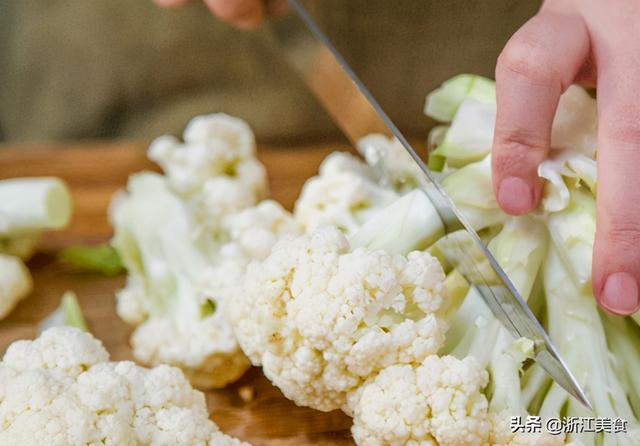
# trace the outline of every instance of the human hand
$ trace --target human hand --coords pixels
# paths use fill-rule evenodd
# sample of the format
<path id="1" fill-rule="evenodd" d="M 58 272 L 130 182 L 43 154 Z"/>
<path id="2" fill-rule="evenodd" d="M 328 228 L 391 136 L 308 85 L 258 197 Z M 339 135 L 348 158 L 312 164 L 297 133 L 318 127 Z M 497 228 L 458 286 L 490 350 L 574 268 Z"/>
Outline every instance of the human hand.
<path id="1" fill-rule="evenodd" d="M 537 15 L 524 25 L 510 40 L 499 57 L 496 72 L 497 98 L 497 118 L 492 155 L 494 190 L 502 208 L 511 215 L 522 215 L 534 209 L 541 197 L 543 184 L 537 173 L 537 167 L 546 157 L 549 150 L 551 127 L 560 95 L 574 82 L 597 85 L 598 119 L 598 144 L 597 227 L 593 261 L 593 291 L 602 308 L 625 316 L 639 309 L 640 259 L 640 97 L 637 92 L 640 85 L 640 4 L 637 0 L 547 0 Z"/>
<path id="2" fill-rule="evenodd" d="M 278 15 L 284 12 L 287 6 L 286 0 L 271 0 L 267 1 L 261 0 L 203 0 L 216 17 L 241 29 L 252 29 L 258 27 L 268 15 Z M 170 8 L 182 6 L 192 1 L 190 0 L 153 0 L 158 6 Z"/>

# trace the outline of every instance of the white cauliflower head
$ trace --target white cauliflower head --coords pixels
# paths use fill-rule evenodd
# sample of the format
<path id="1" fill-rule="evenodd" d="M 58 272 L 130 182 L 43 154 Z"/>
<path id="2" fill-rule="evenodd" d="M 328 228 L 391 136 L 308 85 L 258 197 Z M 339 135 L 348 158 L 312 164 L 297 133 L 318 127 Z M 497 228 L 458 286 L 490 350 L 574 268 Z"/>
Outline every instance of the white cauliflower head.
<path id="1" fill-rule="evenodd" d="M 336 226 L 348 234 L 354 234 L 367 219 L 371 215 L 377 210 L 387 205 L 397 198 L 397 194 L 391 190 L 378 185 L 371 170 L 368 166 L 351 155 L 346 153 L 334 152 L 325 159 L 320 167 L 318 175 L 307 180 L 295 205 L 294 215 L 299 222 L 304 225 L 306 231 L 310 232 L 322 226 L 329 225 Z"/>
<path id="2" fill-rule="evenodd" d="M 255 158 L 255 142 L 253 133 L 246 122 L 222 113 L 195 117 L 185 129 L 182 142 L 171 136 L 163 136 L 156 139 L 151 145 L 148 152 L 149 158 L 158 163 L 164 171 L 171 189 L 189 201 L 203 222 L 215 228 L 220 219 L 225 215 L 253 205 L 267 195 L 267 180 L 265 167 Z"/>
<path id="3" fill-rule="evenodd" d="M 482 391 L 488 381 L 488 373 L 471 357 L 460 360 L 450 356 L 440 357 L 434 355 L 426 357 L 419 365 L 393 365 L 383 370 L 364 384 L 355 392 L 349 395 L 348 406 L 354 417 L 352 432 L 356 443 L 361 446 L 420 444 L 474 446 L 487 445 L 491 427 L 487 400 Z"/>
<path id="4" fill-rule="evenodd" d="M 209 419 L 203 394 L 192 389 L 180 370 L 168 366 L 146 369 L 129 362 L 108 362 L 108 354 L 100 342 L 87 333 L 77 329 L 66 327 L 50 328 L 34 341 L 17 341 L 9 347 L 0 366 L 0 444 L 23 446 L 42 444 L 61 446 L 94 444 L 117 445 L 203 445 L 238 446 L 246 444 L 221 433 L 216 425 Z"/>
<path id="5" fill-rule="evenodd" d="M 19 302 L 27 296 L 31 291 L 33 287 L 31 276 L 26 266 L 20 258 L 0 253 L 0 320 L 7 316 Z"/>
<path id="6" fill-rule="evenodd" d="M 218 232 L 211 234 L 200 223 L 185 200 L 171 190 L 165 177 L 150 172 L 130 177 L 128 195 L 120 197 L 112 213 L 115 230 L 113 242 L 129 272 L 126 287 L 118 292 L 118 314 L 127 322 L 138 325 L 131 338 L 134 356 L 145 364 L 156 365 L 164 363 L 180 367 L 196 386 L 203 388 L 221 387 L 239 378 L 250 366 L 233 335 L 226 309 L 228 300 L 233 298 L 248 260 L 264 258 L 278 238 L 290 232 L 299 233 L 300 228 L 291 215 L 275 202 L 268 201 L 220 219 Z"/>
<path id="7" fill-rule="evenodd" d="M 445 324 L 435 315 L 442 301 L 440 293 L 444 274 L 437 260 L 425 252 L 412 252 L 407 256 L 387 254 L 384 250 L 357 249 L 352 252 L 345 236 L 337 228 L 325 228 L 308 235 L 282 240 L 275 245 L 270 256 L 261 262 L 252 262 L 248 267 L 240 292 L 230 307 L 236 335 L 243 350 L 255 365 L 262 365 L 264 373 L 286 396 L 298 404 L 326 411 L 343 407 L 348 393 L 386 366 L 399 363 L 409 364 L 418 363 L 438 350 L 444 341 Z"/>
<path id="8" fill-rule="evenodd" d="M 230 240 L 236 248 L 226 247 L 222 249 L 238 249 L 247 260 L 261 260 L 267 257 L 276 241 L 283 237 L 302 233 L 302 226 L 294 219 L 292 215 L 276 202 L 271 200 L 264 200 L 257 205 L 227 216 L 224 221 L 224 226 Z"/>
<path id="9" fill-rule="evenodd" d="M 222 386 L 240 377 L 249 365 L 233 337 L 221 296 L 209 296 L 202 282 L 208 266 L 216 261 L 220 241 L 206 233 L 193 217 L 185 203 L 169 189 L 164 178 L 158 174 L 144 173 L 131 177 L 129 183 L 129 195 L 122 199 L 112 214 L 116 233 L 112 242 L 118 251 L 129 273 L 126 287 L 118 292 L 118 313 L 126 321 L 139 325 L 131 339 L 135 357 L 147 364 L 155 365 L 165 363 L 182 368 L 197 386 L 205 388 Z M 237 276 L 227 275 L 227 282 L 231 280 Z"/>

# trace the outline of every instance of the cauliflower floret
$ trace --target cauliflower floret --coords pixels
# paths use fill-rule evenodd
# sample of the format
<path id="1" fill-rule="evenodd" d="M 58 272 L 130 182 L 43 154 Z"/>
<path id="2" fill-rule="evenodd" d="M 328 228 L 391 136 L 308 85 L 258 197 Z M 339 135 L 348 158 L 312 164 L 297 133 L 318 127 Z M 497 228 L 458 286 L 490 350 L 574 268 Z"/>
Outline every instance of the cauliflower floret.
<path id="1" fill-rule="evenodd" d="M 121 445 L 185 445 L 238 446 L 247 444 L 222 434 L 216 425 L 209 419 L 203 394 L 192 389 L 180 370 L 168 366 L 146 369 L 129 362 L 108 362 L 108 354 L 100 342 L 87 333 L 70 327 L 56 327 L 47 330 L 35 341 L 17 341 L 9 347 L 0 366 L 0 444 L 19 446 L 42 444 L 54 446 L 78 446 L 90 444 Z"/>
<path id="2" fill-rule="evenodd" d="M 131 338 L 134 356 L 145 364 L 174 364 L 181 368 L 192 384 L 199 388 L 220 388 L 238 379 L 250 366 L 249 361 L 241 352 L 223 308 L 215 308 L 212 315 L 180 327 L 172 318 L 150 318 L 139 326 L 134 332 Z"/>
<path id="3" fill-rule="evenodd" d="M 27 268 L 21 259 L 10 255 L 0 254 L 0 289 L 0 319 L 2 319 L 10 313 L 20 300 L 24 299 L 31 291 L 33 287 L 31 276 Z"/>
<path id="4" fill-rule="evenodd" d="M 200 190 L 207 181 L 213 177 L 226 176 L 232 177 L 237 171 L 238 166 L 244 161 L 252 158 L 255 154 L 255 142 L 253 133 L 247 123 L 241 120 L 222 113 L 199 116 L 190 121 L 183 134 L 184 143 L 171 136 L 162 136 L 153 141 L 148 152 L 149 158 L 158 163 L 166 174 L 172 188 L 177 192 L 186 194 Z"/>
<path id="5" fill-rule="evenodd" d="M 319 168 L 319 175 L 311 178 L 306 182 L 296 203 L 294 213 L 296 219 L 310 232 L 322 226 L 331 225 L 336 226 L 348 234 L 354 234 L 375 210 L 382 208 L 397 198 L 397 194 L 391 190 L 379 186 L 376 182 L 372 171 L 364 164 L 349 154 L 334 152 L 325 159 Z"/>
<path id="6" fill-rule="evenodd" d="M 254 207 L 249 208 L 225 218 L 224 226 L 231 240 L 220 248 L 220 260 L 207 267 L 198 280 L 199 298 L 202 311 L 212 313 L 201 318 L 184 324 L 172 317 L 153 317 L 144 322 L 136 329 L 131 338 L 134 356 L 147 364 L 172 364 L 181 368 L 195 387 L 202 388 L 220 388 L 236 380 L 249 368 L 250 364 L 237 343 L 228 318 L 227 309 L 229 301 L 235 297 L 247 263 L 251 260 L 265 258 L 279 238 L 289 234 L 297 234 L 302 231 L 290 214 L 277 203 L 267 200 Z M 128 317 L 134 318 L 139 312 L 134 299 L 127 299 L 127 292 L 119 298 L 124 300 L 119 305 Z M 131 288 L 128 292 L 135 293 L 136 288 Z"/>
<path id="7" fill-rule="evenodd" d="M 250 259 L 261 260 L 267 257 L 276 241 L 285 236 L 302 234 L 302 227 L 280 204 L 271 200 L 265 200 L 257 205 L 226 217 L 224 223 L 225 228 L 231 240 L 241 251 L 246 258 Z"/>
<path id="8" fill-rule="evenodd" d="M 300 228 L 291 215 L 275 202 L 266 201 L 238 213 L 224 216 L 219 222 L 219 231 L 213 236 L 204 229 L 183 199 L 169 188 L 165 177 L 150 173 L 142 173 L 129 178 L 129 196 L 118 198 L 118 205 L 113 208 L 112 217 L 115 228 L 114 244 L 129 272 L 126 287 L 118 292 L 118 314 L 126 321 L 138 326 L 131 338 L 134 356 L 145 364 L 156 365 L 165 363 L 180 367 L 198 388 L 221 387 L 239 378 L 250 365 L 235 339 L 227 314 L 227 302 L 235 296 L 246 265 L 252 259 L 265 257 L 278 238 L 290 232 L 299 233 Z"/>
<path id="9" fill-rule="evenodd" d="M 223 310 L 222 302 L 217 302 L 218 296 L 211 296 L 212 306 L 202 284 L 207 266 L 215 261 L 219 242 L 201 229 L 182 200 L 169 189 L 163 176 L 147 173 L 134 176 L 129 180 L 129 195 L 114 210 L 113 217 L 115 232 L 113 242 L 129 272 L 126 287 L 118 292 L 118 311 L 123 319 L 139 325 L 131 340 L 136 358 L 150 365 L 166 363 L 180 367 L 194 380 L 194 384 L 204 387 L 223 385 L 238 378 L 248 367 L 248 362 L 233 339 L 229 340 L 231 329 Z"/>
<path id="10" fill-rule="evenodd" d="M 352 432 L 356 443 L 361 446 L 420 444 L 474 446 L 487 445 L 491 426 L 488 410 L 488 402 L 482 391 L 488 381 L 488 373 L 471 357 L 460 360 L 450 356 L 440 357 L 434 355 L 426 357 L 420 365 L 393 365 L 383 370 L 355 392 L 349 395 L 348 406 L 354 417 Z"/>
<path id="11" fill-rule="evenodd" d="M 255 158 L 255 143 L 254 136 L 246 122 L 221 113 L 195 117 L 188 125 L 184 132 L 184 144 L 172 136 L 163 136 L 156 139 L 150 146 L 148 156 L 163 168 L 172 190 L 187 199 L 199 219 L 211 229 L 216 229 L 222 217 L 253 205 L 267 195 L 267 180 L 265 167 Z"/>
<path id="12" fill-rule="evenodd" d="M 418 363 L 438 350 L 444 341 L 445 324 L 434 313 L 441 304 L 441 291 L 444 274 L 437 260 L 425 252 L 413 252 L 406 256 L 389 254 L 382 250 L 357 249 L 351 252 L 346 237 L 337 228 L 324 228 L 311 234 L 279 241 L 265 261 L 250 263 L 240 291 L 229 307 L 235 331 L 242 348 L 254 365 L 262 365 L 264 373 L 286 396 L 298 404 L 326 411 L 343 407 L 348 393 L 386 366 L 399 363 Z"/>

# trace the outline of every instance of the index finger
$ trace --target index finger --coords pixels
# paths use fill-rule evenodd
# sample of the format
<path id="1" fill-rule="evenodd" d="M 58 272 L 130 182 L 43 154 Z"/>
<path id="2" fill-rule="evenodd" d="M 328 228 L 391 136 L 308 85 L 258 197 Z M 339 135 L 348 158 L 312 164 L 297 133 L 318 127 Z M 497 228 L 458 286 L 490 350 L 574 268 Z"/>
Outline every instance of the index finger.
<path id="1" fill-rule="evenodd" d="M 586 27 L 582 19 L 548 12 L 542 12 L 530 20 L 511 38 L 499 58 L 496 71 L 497 113 L 492 154 L 493 182 L 495 194 L 501 207 L 509 214 L 521 215 L 534 209 L 540 198 L 543 184 L 537 173 L 538 165 L 546 158 L 549 148 L 553 121 L 560 96 L 574 81 L 588 57 L 589 49 L 589 39 Z"/>

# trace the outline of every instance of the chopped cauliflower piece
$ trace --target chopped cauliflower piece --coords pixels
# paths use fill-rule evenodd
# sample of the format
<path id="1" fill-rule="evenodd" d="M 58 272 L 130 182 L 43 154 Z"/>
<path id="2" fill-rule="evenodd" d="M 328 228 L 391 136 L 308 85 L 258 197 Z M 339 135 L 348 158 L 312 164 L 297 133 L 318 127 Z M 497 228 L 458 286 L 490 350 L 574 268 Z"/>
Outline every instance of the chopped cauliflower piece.
<path id="1" fill-rule="evenodd" d="M 24 299 L 31 291 L 33 287 L 31 276 L 27 268 L 21 259 L 10 255 L 0 254 L 0 319 L 2 319 L 10 313 L 20 300 Z"/>
<path id="2" fill-rule="evenodd" d="M 434 314 L 441 305 L 441 291 L 444 275 L 438 261 L 427 253 L 415 251 L 406 255 L 390 255 L 383 250 L 351 249 L 346 237 L 336 228 L 328 227 L 306 235 L 279 241 L 265 260 L 249 264 L 241 290 L 230 306 L 232 321 L 241 346 L 254 365 L 262 365 L 265 375 L 289 398 L 298 404 L 326 411 L 345 407 L 346 395 L 388 365 L 418 363 L 438 350 L 444 341 L 445 324 Z"/>
<path id="3" fill-rule="evenodd" d="M 235 339 L 227 313 L 228 302 L 237 294 L 238 284 L 249 260 L 266 258 L 276 240 L 290 233 L 299 234 L 302 227 L 278 204 L 268 199 L 256 204 L 266 193 L 266 178 L 263 166 L 255 159 L 255 140 L 245 121 L 221 114 L 193 118 L 184 133 L 184 144 L 171 137 L 159 137 L 150 147 L 149 156 L 163 167 L 165 174 L 139 173 L 130 177 L 126 194 L 115 197 L 110 211 L 115 231 L 113 242 L 128 271 L 127 286 L 118 292 L 117 312 L 124 320 L 137 326 L 131 338 L 134 356 L 145 364 L 170 364 L 181 368 L 195 386 L 202 388 L 222 387 L 239 378 L 250 365 Z"/>
<path id="4" fill-rule="evenodd" d="M 221 296 L 210 297 L 206 294 L 202 282 L 207 266 L 216 260 L 219 242 L 203 231 L 183 201 L 170 190 L 164 177 L 150 173 L 142 173 L 131 177 L 129 181 L 129 197 L 121 200 L 113 214 L 115 233 L 112 243 L 118 251 L 129 274 L 126 287 L 118 292 L 118 313 L 124 320 L 138 325 L 131 338 L 134 356 L 146 364 L 155 365 L 165 363 L 182 368 L 188 376 L 194 378 L 193 384 L 203 388 L 220 387 L 239 378 L 249 365 L 232 335 Z"/>
<path id="5" fill-rule="evenodd" d="M 131 362 L 108 362 L 109 355 L 100 342 L 88 333 L 69 327 L 54 327 L 45 331 L 34 341 L 17 341 L 9 347 L 0 365 L 0 444 L 18 446 L 41 444 L 53 446 L 78 446 L 92 444 L 118 445 L 189 446 L 243 446 L 248 444 L 223 434 L 209 418 L 203 393 L 193 390 L 179 369 L 164 365 L 151 369 L 142 368 Z"/>
<path id="6" fill-rule="evenodd" d="M 439 357 L 431 354 L 418 365 L 392 365 L 382 371 L 349 396 L 348 404 L 354 418 L 353 434 L 357 445 L 364 446 L 418 444 L 473 446 L 488 445 L 491 423 L 487 412 L 488 402 L 482 391 L 488 382 L 488 373 L 471 357 L 460 360 L 450 356 Z"/>
<path id="7" fill-rule="evenodd" d="M 70 220 L 73 206 L 70 192 L 65 182 L 56 177 L 27 177 L 4 179 L 0 180 L 0 320 L 7 316 L 19 302 L 31 292 L 33 287 L 30 273 L 23 262 L 27 260 L 34 254 L 43 231 L 61 229 L 67 225 Z"/>
<path id="8" fill-rule="evenodd" d="M 372 170 L 364 163 L 348 153 L 334 152 L 325 159 L 320 166 L 318 175 L 307 180 L 295 205 L 294 215 L 297 221 L 304 225 L 306 231 L 310 232 L 322 226 L 329 225 L 336 226 L 347 234 L 355 233 L 367 219 L 371 215 L 397 198 L 397 194 L 393 191 L 378 185 Z"/>
<path id="9" fill-rule="evenodd" d="M 189 201 L 204 224 L 209 224 L 214 229 L 224 216 L 255 204 L 267 195 L 267 180 L 265 168 L 255 157 L 255 142 L 253 132 L 243 120 L 221 113 L 195 117 L 188 125 L 183 134 L 184 143 L 171 136 L 163 136 L 156 139 L 151 145 L 148 152 L 149 158 L 158 163 L 164 171 L 171 189 L 178 194 Z"/>

